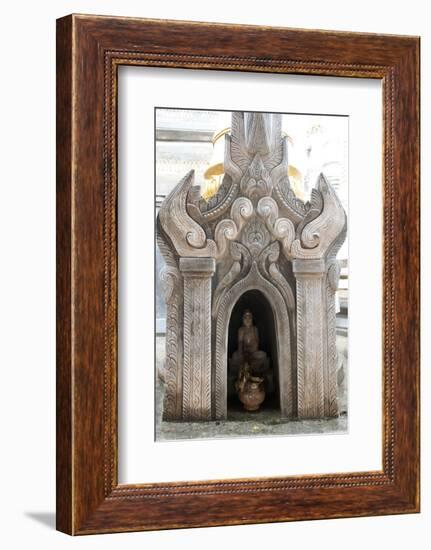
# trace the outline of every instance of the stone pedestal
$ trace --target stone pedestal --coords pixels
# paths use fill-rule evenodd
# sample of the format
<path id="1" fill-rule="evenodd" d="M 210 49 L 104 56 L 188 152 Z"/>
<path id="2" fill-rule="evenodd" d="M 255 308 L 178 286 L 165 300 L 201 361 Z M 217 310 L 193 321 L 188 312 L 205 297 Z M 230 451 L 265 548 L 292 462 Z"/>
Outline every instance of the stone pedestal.
<path id="1" fill-rule="evenodd" d="M 302 259 L 293 261 L 293 269 L 296 279 L 297 301 L 297 376 L 298 418 L 320 418 L 325 416 L 325 373 L 327 366 L 327 343 L 326 336 L 327 332 L 326 299 L 326 272 L 325 261 L 320 259 Z"/>
<path id="2" fill-rule="evenodd" d="M 184 279 L 184 353 L 183 376 L 183 399 L 182 410 L 183 420 L 211 420 L 211 279 L 215 271 L 215 260 L 211 258 L 199 258 L 185 257 L 180 259 L 179 266 Z"/>

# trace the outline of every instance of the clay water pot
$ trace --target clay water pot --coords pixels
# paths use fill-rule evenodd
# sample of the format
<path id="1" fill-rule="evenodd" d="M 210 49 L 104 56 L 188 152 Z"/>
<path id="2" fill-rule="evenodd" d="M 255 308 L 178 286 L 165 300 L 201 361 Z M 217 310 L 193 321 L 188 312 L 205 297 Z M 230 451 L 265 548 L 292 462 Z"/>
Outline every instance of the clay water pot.
<path id="1" fill-rule="evenodd" d="M 265 391 L 263 386 L 264 379 L 256 377 L 251 377 L 245 382 L 243 390 L 238 390 L 238 396 L 243 405 L 245 410 L 249 412 L 253 412 L 258 411 L 260 406 L 263 402 L 265 398 Z"/>

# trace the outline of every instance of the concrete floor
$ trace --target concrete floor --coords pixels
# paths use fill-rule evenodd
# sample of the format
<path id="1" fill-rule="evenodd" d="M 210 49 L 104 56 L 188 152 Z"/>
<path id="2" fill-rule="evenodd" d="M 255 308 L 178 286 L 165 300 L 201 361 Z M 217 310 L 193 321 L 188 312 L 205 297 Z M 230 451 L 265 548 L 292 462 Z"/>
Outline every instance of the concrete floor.
<path id="1" fill-rule="evenodd" d="M 281 418 L 278 410 L 265 408 L 255 413 L 248 413 L 241 408 L 240 404 L 233 409 L 228 409 L 228 419 L 224 421 L 198 422 L 166 422 L 161 420 L 164 388 L 163 384 L 157 376 L 156 386 L 156 441 L 195 439 L 267 436 L 347 433 L 348 428 L 347 415 L 347 337 L 343 335 L 337 335 L 337 348 L 339 353 L 340 365 L 338 376 L 338 396 L 340 412 L 340 416 L 336 418 L 313 420 L 287 420 Z M 157 362 L 159 367 L 163 367 L 164 357 L 164 338 L 158 337 L 156 343 Z"/>

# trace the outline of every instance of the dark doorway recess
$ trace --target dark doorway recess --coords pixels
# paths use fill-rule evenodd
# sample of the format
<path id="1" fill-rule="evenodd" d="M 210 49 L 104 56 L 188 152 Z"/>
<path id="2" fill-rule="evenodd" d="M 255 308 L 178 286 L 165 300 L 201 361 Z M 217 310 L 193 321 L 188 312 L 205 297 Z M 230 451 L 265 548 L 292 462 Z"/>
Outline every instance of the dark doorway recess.
<path id="1" fill-rule="evenodd" d="M 242 317 L 245 310 L 247 309 L 251 311 L 253 316 L 253 324 L 257 327 L 259 335 L 259 349 L 266 352 L 270 360 L 271 375 L 266 387 L 266 398 L 260 409 L 262 411 L 275 410 L 279 409 L 279 392 L 276 329 L 273 311 L 270 304 L 263 294 L 258 290 L 249 290 L 242 295 L 238 300 L 233 309 L 229 323 L 228 336 L 228 358 L 232 357 L 233 353 L 238 349 L 238 331 L 242 323 Z M 228 379 L 228 411 L 241 411 L 242 407 L 234 388 L 234 381 Z M 260 411 L 253 414 L 259 415 Z"/>

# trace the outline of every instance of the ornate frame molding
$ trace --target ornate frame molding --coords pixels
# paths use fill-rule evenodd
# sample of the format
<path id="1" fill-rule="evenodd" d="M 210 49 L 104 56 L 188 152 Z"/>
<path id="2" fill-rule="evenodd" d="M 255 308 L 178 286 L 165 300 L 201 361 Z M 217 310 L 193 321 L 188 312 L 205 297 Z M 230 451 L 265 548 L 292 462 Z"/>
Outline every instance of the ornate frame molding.
<path id="1" fill-rule="evenodd" d="M 57 21 L 57 118 L 58 300 L 57 347 L 57 529 L 72 534 L 136 530 L 414 512 L 419 510 L 419 194 L 419 38 L 276 28 L 72 15 Z M 119 485 L 117 474 L 117 247 L 116 218 L 117 174 L 117 68 L 126 65 L 343 76 L 381 79 L 383 84 L 384 119 L 384 197 L 383 408 L 383 471 L 201 482 Z M 226 509 L 224 504 L 231 495 L 238 495 L 237 504 Z M 229 45 L 218 46 L 228 34 L 231 38 Z M 310 504 L 306 511 L 300 504 L 305 497 Z"/>

